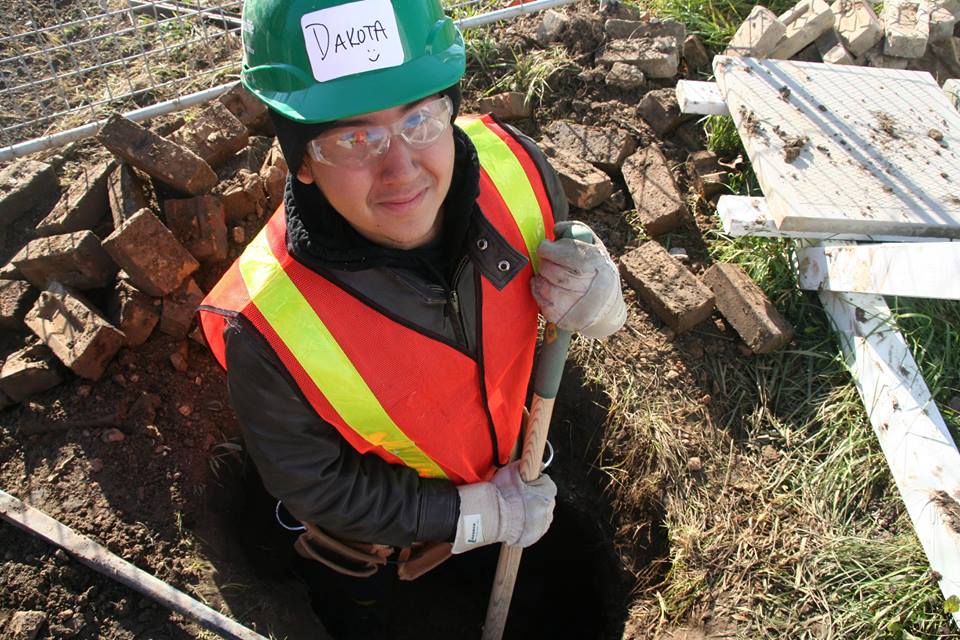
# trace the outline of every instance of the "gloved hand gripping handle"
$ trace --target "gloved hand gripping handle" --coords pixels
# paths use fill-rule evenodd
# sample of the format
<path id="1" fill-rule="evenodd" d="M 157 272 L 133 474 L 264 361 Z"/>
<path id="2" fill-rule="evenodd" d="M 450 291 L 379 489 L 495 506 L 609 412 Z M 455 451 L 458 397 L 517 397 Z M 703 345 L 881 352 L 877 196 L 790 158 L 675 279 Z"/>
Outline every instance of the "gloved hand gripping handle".
<path id="1" fill-rule="evenodd" d="M 529 482 L 539 477 L 553 407 L 558 390 L 571 338 L 571 332 L 557 328 L 554 323 L 547 323 L 539 361 L 534 378 L 534 392 L 522 450 L 520 472 L 523 480 Z M 483 631 L 482 640 L 500 640 L 503 633 L 523 548 L 503 544 L 501 549 Z M 591 244 L 595 243 L 593 233 L 585 226 L 576 222 L 561 227 L 558 237 L 570 238 Z"/>

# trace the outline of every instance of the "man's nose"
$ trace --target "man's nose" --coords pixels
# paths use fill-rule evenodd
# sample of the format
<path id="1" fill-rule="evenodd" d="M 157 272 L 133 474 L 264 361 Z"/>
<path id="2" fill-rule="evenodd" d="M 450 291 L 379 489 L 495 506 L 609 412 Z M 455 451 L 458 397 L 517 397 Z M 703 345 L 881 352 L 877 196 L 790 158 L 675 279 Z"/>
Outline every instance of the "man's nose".
<path id="1" fill-rule="evenodd" d="M 394 135 L 389 142 L 388 148 L 381 160 L 380 165 L 381 179 L 387 182 L 402 182 L 417 172 L 418 165 L 416 157 L 416 151 L 407 144 L 400 135 Z"/>

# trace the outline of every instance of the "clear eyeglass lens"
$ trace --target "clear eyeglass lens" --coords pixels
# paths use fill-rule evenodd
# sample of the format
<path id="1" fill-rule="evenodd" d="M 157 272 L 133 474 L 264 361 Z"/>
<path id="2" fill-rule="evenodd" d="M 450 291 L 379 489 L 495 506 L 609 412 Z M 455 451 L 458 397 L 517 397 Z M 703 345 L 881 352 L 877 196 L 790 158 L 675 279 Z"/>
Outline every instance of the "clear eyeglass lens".
<path id="1" fill-rule="evenodd" d="M 452 104 L 449 98 L 445 96 L 424 105 L 389 127 L 375 126 L 357 128 L 314 139 L 309 145 L 312 156 L 318 161 L 334 165 L 356 167 L 362 166 L 385 152 L 393 134 L 398 134 L 412 147 L 419 149 L 425 148 L 437 141 L 447 128 L 452 114 Z"/>

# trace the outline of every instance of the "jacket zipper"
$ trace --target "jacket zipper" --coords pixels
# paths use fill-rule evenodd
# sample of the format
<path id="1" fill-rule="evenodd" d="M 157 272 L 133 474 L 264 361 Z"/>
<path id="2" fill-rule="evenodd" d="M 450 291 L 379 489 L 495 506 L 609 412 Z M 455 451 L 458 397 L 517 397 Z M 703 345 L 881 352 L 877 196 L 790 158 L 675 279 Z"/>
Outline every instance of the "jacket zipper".
<path id="1" fill-rule="evenodd" d="M 450 289 L 446 293 L 446 310 L 447 316 L 451 318 L 458 343 L 462 344 L 465 348 L 469 349 L 469 343 L 466 336 L 466 332 L 465 323 L 462 316 L 459 298 L 457 291 L 457 284 L 468 261 L 468 257 L 462 257 L 454 273 Z"/>

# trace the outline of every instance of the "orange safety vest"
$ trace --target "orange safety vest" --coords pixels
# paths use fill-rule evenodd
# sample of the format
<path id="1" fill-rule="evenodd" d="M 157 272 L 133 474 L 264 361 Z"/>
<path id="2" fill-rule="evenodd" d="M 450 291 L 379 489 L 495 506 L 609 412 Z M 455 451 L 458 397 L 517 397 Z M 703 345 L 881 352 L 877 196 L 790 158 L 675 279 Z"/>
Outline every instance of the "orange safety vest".
<path id="1" fill-rule="evenodd" d="M 374 453 L 389 462 L 412 467 L 423 477 L 447 478 L 457 484 L 489 480 L 497 465 L 505 464 L 520 431 L 523 405 L 534 358 L 538 310 L 530 292 L 530 281 L 537 263 L 536 248 L 544 238 L 552 238 L 553 214 L 542 178 L 532 158 L 515 139 L 489 116 L 457 120 L 477 148 L 481 171 L 478 204 L 484 215 L 511 245 L 531 261 L 500 291 L 482 276 L 479 363 L 457 349 L 413 330 L 380 313 L 290 256 L 287 252 L 285 214 L 282 205 L 203 301 L 199 317 L 208 346 L 221 365 L 226 367 L 223 332 L 226 317 L 242 315 L 261 333 L 319 416 L 334 426 L 359 453 Z"/>

